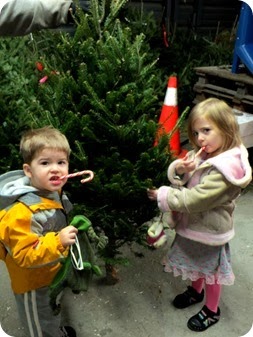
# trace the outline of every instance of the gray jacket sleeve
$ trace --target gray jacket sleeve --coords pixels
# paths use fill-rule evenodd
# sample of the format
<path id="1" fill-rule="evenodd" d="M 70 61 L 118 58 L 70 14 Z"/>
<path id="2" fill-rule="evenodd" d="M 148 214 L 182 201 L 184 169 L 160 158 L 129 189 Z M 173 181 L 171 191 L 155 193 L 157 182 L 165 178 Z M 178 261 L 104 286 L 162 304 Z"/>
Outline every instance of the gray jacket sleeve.
<path id="1" fill-rule="evenodd" d="M 54 28 L 62 24 L 66 24 L 67 22 L 69 8 L 72 2 L 71 0 L 0 0 L 0 32 L 0 36 L 16 36 L 28 34 L 28 33 L 45 28 Z M 2 8 L 1 4 L 5 3 Z"/>

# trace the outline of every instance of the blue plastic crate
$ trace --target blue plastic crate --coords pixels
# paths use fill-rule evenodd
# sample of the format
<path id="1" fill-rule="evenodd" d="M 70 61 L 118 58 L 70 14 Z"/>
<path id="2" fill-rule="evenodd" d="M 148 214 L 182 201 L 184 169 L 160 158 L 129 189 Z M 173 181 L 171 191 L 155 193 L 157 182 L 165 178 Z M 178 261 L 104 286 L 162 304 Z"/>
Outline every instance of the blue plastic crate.
<path id="1" fill-rule="evenodd" d="M 240 63 L 244 64 L 253 75 L 253 14 L 251 8 L 247 4 L 243 2 L 241 8 L 236 40 L 235 45 L 233 59 L 232 69 L 232 73 L 238 73 Z"/>

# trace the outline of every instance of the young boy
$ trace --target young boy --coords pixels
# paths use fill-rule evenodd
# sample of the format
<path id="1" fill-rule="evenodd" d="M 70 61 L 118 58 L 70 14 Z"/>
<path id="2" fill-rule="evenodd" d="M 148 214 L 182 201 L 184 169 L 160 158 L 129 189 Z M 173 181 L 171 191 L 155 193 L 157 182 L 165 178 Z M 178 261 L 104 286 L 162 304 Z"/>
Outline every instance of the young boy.
<path id="1" fill-rule="evenodd" d="M 62 265 L 60 260 L 68 255 L 69 248 L 75 241 L 77 229 L 68 225 L 67 215 L 73 207 L 67 197 L 61 190 L 67 179 L 59 179 L 68 174 L 70 147 L 66 137 L 56 129 L 48 126 L 38 129 L 30 130 L 23 135 L 20 145 L 20 151 L 24 160 L 23 171 L 11 171 L 0 176 L 0 256 L 5 262 L 10 276 L 12 289 L 14 293 L 21 321 L 27 331 L 27 336 L 36 337 L 76 337 L 75 329 L 67 326 L 60 327 L 60 315 L 54 316 L 49 303 L 49 286 Z"/>

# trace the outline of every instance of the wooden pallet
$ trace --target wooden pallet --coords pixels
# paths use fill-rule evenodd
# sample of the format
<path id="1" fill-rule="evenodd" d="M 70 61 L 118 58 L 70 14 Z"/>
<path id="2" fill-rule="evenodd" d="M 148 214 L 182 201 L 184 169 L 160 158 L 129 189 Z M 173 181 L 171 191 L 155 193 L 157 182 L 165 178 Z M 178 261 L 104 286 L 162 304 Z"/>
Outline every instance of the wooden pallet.
<path id="1" fill-rule="evenodd" d="M 242 67 L 240 73 L 234 75 L 231 71 L 231 66 L 213 66 L 211 67 L 199 67 L 195 68 L 198 79 L 193 89 L 196 93 L 193 103 L 196 104 L 205 99 L 209 97 L 216 97 L 225 100 L 229 105 L 238 110 L 246 112 L 253 113 L 253 76 L 247 74 L 245 70 Z"/>

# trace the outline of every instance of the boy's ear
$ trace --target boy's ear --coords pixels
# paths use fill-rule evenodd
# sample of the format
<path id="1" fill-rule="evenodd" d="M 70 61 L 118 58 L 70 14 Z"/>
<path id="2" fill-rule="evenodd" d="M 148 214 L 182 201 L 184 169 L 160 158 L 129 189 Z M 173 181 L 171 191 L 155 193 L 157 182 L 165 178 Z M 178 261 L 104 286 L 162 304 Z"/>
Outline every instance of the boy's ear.
<path id="1" fill-rule="evenodd" d="M 23 164 L 23 170 L 26 176 L 30 178 L 31 178 L 32 172 L 31 174 L 31 169 L 29 164 Z"/>

